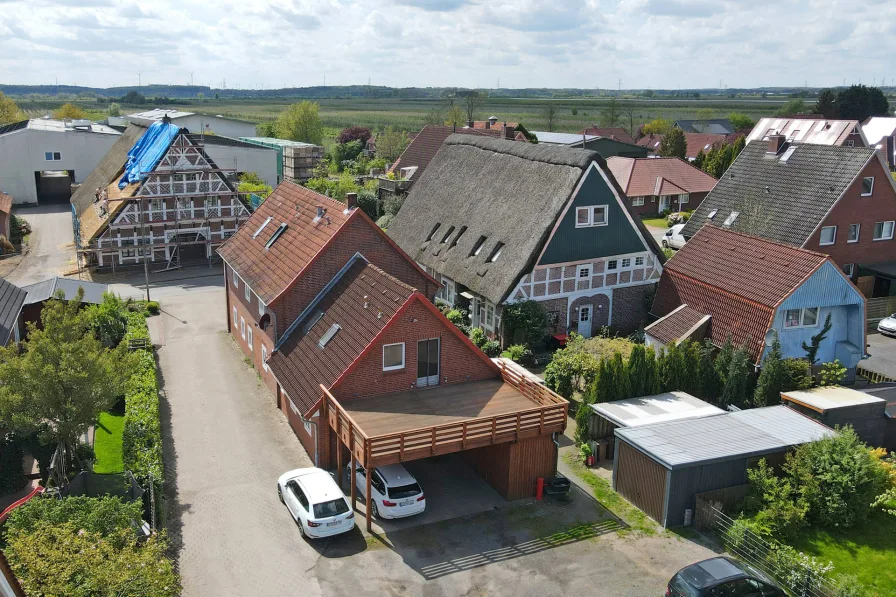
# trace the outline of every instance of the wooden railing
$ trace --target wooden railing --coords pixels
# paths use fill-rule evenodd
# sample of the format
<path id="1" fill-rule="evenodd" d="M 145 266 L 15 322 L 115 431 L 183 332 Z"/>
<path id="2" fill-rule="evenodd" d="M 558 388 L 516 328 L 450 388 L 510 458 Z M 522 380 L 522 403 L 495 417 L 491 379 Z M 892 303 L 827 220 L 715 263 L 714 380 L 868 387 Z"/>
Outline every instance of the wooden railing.
<path id="1" fill-rule="evenodd" d="M 502 361 L 499 366 L 504 381 L 518 389 L 524 395 L 539 404 L 545 406 L 559 404 L 569 404 L 566 400 L 543 385 L 530 379 L 523 374 L 509 367 Z"/>

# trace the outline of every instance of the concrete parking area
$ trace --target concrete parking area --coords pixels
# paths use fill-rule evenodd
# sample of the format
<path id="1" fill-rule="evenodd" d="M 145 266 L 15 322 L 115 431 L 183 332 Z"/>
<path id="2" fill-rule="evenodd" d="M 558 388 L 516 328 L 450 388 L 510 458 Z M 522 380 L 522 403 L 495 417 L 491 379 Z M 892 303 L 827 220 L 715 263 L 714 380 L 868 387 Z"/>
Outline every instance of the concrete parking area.
<path id="1" fill-rule="evenodd" d="M 75 269 L 75 254 L 71 212 L 71 207 L 67 204 L 51 204 L 38 206 L 16 206 L 15 214 L 28 222 L 32 229 L 32 233 L 29 238 L 29 252 L 21 258 L 13 271 L 9 272 L 6 276 L 10 281 L 20 286 L 32 284 L 53 276 L 62 276 Z"/>
<path id="2" fill-rule="evenodd" d="M 873 372 L 881 374 L 896 380 L 896 338 L 888 337 L 876 332 L 868 334 L 867 338 L 869 358 L 861 362 L 860 366 Z"/>
<path id="3" fill-rule="evenodd" d="M 173 273 L 150 288 L 161 301 L 162 315 L 150 319 L 162 377 L 162 408 L 169 495 L 168 508 L 169 527 L 186 596 L 307 595 L 539 596 L 574 593 L 601 596 L 661 595 L 670 576 L 682 566 L 712 554 L 704 547 L 663 531 L 651 536 L 628 530 L 625 523 L 598 503 L 589 492 L 574 487 L 570 502 L 524 500 L 507 503 L 459 459 L 452 457 L 408 463 L 427 495 L 429 512 L 422 518 L 383 523 L 369 536 L 360 529 L 323 541 L 303 541 L 286 508 L 276 498 L 275 481 L 283 471 L 312 464 L 266 390 L 225 331 L 223 279 L 214 270 L 203 269 Z M 124 294 L 140 296 L 139 274 L 123 280 L 113 288 Z"/>

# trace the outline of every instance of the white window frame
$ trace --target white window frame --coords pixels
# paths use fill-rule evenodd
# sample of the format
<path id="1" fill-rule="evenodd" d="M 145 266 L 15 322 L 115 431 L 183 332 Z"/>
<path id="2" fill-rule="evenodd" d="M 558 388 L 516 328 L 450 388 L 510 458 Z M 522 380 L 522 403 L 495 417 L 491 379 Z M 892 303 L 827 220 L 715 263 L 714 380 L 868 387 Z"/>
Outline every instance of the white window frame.
<path id="1" fill-rule="evenodd" d="M 633 207 L 637 207 L 644 206 L 645 204 L 645 197 L 643 196 L 635 196 L 637 197 L 632 197 L 632 205 Z"/>
<path id="2" fill-rule="evenodd" d="M 681 205 L 689 203 L 689 194 L 685 193 L 686 194 L 679 194 L 678 197 L 678 201 L 679 205 Z"/>
<path id="3" fill-rule="evenodd" d="M 859 242 L 860 236 L 861 224 L 850 224 L 849 227 L 848 234 L 847 243 L 855 243 Z M 856 232 L 854 239 L 850 238 L 852 232 L 854 228 Z"/>
<path id="4" fill-rule="evenodd" d="M 268 355 L 266 346 L 262 342 L 261 349 L 261 361 L 262 367 L 265 372 L 269 372 L 269 368 L 266 363 L 267 357 Z"/>
<path id="5" fill-rule="evenodd" d="M 733 225 L 739 215 L 739 211 L 732 211 L 727 218 L 723 221 L 723 227 L 729 227 Z"/>
<path id="6" fill-rule="evenodd" d="M 590 281 L 593 274 L 593 268 L 592 264 L 585 264 L 577 266 L 577 275 L 576 273 L 577 280 L 583 280 Z M 583 277 L 582 273 L 583 271 L 588 272 Z"/>
<path id="7" fill-rule="evenodd" d="M 871 180 L 871 188 L 867 193 L 863 191 L 860 195 L 864 197 L 870 196 L 873 194 L 874 180 L 874 176 L 868 177 L 867 176 L 862 178 L 862 189 L 864 189 L 864 185 L 866 180 Z"/>
<path id="8" fill-rule="evenodd" d="M 882 241 L 889 240 L 893 239 L 894 233 L 894 228 L 896 228 L 896 221 L 890 220 L 891 221 L 876 222 L 875 227 L 873 241 Z M 889 225 L 889 234 L 878 237 L 877 234 L 877 227 L 878 223 L 882 225 L 881 231 L 883 234 L 886 230 L 888 223 Z"/>
<path id="9" fill-rule="evenodd" d="M 608 225 L 608 205 L 604 204 L 602 205 L 582 206 L 576 208 L 576 216 L 575 227 L 578 228 L 602 226 Z M 603 218 L 601 222 L 596 221 L 594 216 L 596 210 L 601 210 L 603 213 Z M 580 215 L 583 211 L 587 211 L 587 217 L 585 222 L 580 222 Z"/>
<path id="10" fill-rule="evenodd" d="M 256 296 L 258 300 L 258 311 L 260 316 L 263 316 L 266 312 L 266 305 L 261 299 L 261 298 L 256 295 Z"/>
<path id="11" fill-rule="evenodd" d="M 811 307 L 807 308 L 787 309 L 784 312 L 783 326 L 785 330 L 816 327 L 818 326 L 820 317 L 820 309 L 817 307 Z M 799 313 L 799 323 L 796 325 L 788 325 L 788 313 L 792 312 L 797 310 Z M 814 323 L 808 324 L 805 323 L 806 311 L 813 310 L 815 311 L 815 319 Z"/>
<path id="12" fill-rule="evenodd" d="M 631 258 L 622 258 L 620 261 L 620 268 L 623 269 L 627 269 L 631 267 L 631 262 L 632 264 Z"/>
<path id="13" fill-rule="evenodd" d="M 244 296 L 247 303 L 251 304 L 252 291 L 248 284 L 247 285 L 244 281 Z"/>
<path id="14" fill-rule="evenodd" d="M 233 314 L 233 325 L 236 326 L 238 325 L 238 311 L 236 306 L 233 306 L 232 310 Z"/>
<path id="15" fill-rule="evenodd" d="M 819 246 L 825 246 L 834 245 L 836 242 L 837 230 L 837 226 L 823 226 L 820 231 Z M 824 242 L 824 234 L 826 230 L 833 230 L 833 235 L 832 239 L 828 242 Z"/>
<path id="16" fill-rule="evenodd" d="M 485 301 L 485 319 L 483 323 L 484 328 L 490 331 L 494 331 L 495 327 L 496 313 L 496 306 L 489 301 Z"/>
<path id="17" fill-rule="evenodd" d="M 251 325 L 247 326 L 247 345 L 249 349 L 253 349 L 253 329 Z"/>
<path id="18" fill-rule="evenodd" d="M 242 339 L 246 340 L 246 324 L 245 320 L 241 315 L 240 318 L 240 330 Z"/>
<path id="19" fill-rule="evenodd" d="M 58 152 L 50 151 L 48 152 L 44 152 L 45 154 L 45 161 L 61 161 L 61 152 Z M 60 157 L 55 157 L 58 155 Z M 46 157 L 49 155 L 49 158 Z"/>
<path id="20" fill-rule="evenodd" d="M 240 278 L 238 274 L 235 269 L 232 269 L 232 281 L 233 285 L 235 288 L 239 288 L 239 282 Z"/>
<path id="21" fill-rule="evenodd" d="M 398 343 L 384 344 L 382 350 L 382 361 L 383 371 L 391 371 L 404 369 L 406 364 L 406 351 L 405 342 Z M 386 366 L 385 359 L 385 352 L 388 347 L 393 347 L 396 346 L 401 346 L 401 361 L 400 365 L 390 366 Z"/>
<path id="22" fill-rule="evenodd" d="M 637 256 L 639 257 L 635 257 L 635 266 L 643 266 L 645 262 L 645 260 L 643 256 Z"/>
<path id="23" fill-rule="evenodd" d="M 619 263 L 617 259 L 607 260 L 607 271 L 618 271 L 619 267 Z"/>

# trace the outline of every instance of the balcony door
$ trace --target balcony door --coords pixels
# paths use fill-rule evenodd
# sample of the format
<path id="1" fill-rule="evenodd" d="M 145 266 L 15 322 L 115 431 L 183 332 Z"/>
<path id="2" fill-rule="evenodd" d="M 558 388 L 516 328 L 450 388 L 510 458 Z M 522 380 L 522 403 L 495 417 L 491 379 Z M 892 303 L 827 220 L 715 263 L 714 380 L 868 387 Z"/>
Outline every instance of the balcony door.
<path id="1" fill-rule="evenodd" d="M 440 342 L 439 338 L 435 338 L 418 341 L 417 376 L 417 387 L 424 387 L 438 385 L 439 381 L 439 370 Z"/>

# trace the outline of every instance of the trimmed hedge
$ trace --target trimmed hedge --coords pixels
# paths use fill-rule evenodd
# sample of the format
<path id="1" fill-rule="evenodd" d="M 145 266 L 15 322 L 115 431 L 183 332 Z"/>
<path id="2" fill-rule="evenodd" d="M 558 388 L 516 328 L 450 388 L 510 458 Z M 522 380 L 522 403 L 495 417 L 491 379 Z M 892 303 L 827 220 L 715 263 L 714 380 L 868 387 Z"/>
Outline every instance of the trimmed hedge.
<path id="1" fill-rule="evenodd" d="M 155 361 L 151 350 L 140 350 L 134 373 L 126 385 L 125 402 L 125 418 L 123 436 L 123 456 L 125 468 L 131 471 L 138 483 L 147 488 L 153 478 L 159 501 L 164 476 L 164 471 L 159 406 L 158 381 Z M 129 313 L 128 318 L 128 328 L 125 340 L 146 339 L 149 345 L 149 333 L 145 318 L 142 313 Z"/>

